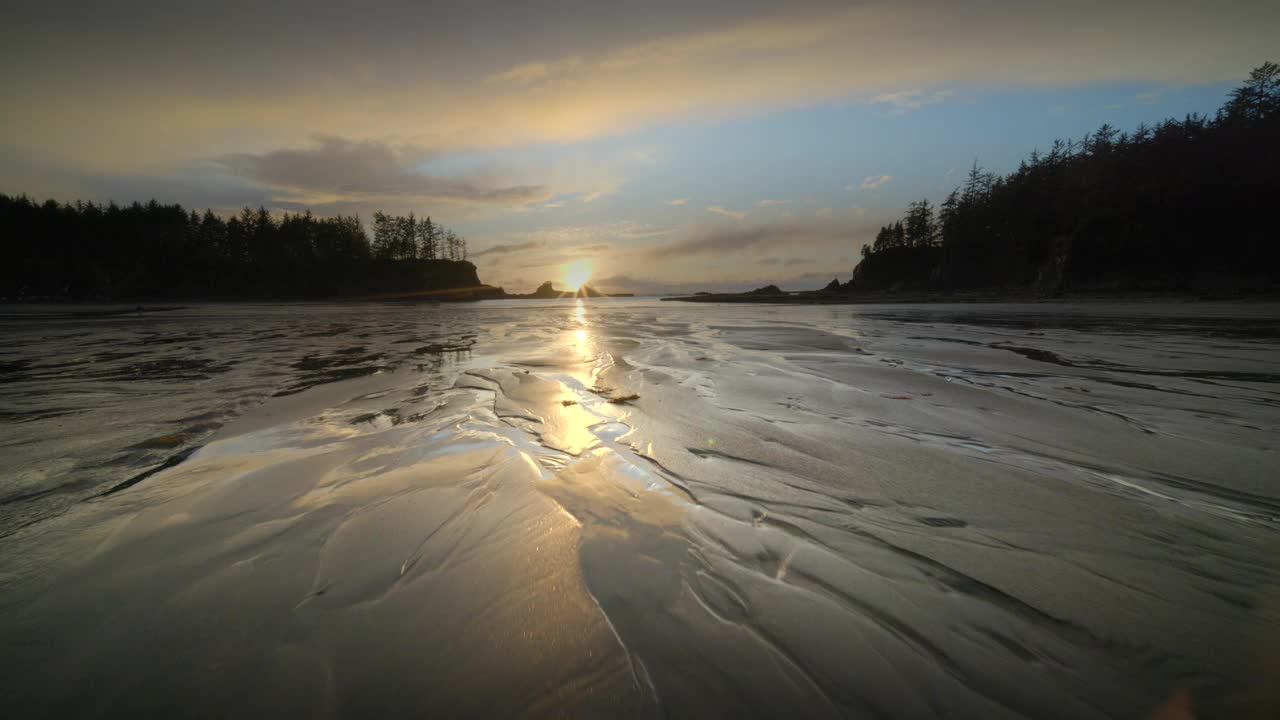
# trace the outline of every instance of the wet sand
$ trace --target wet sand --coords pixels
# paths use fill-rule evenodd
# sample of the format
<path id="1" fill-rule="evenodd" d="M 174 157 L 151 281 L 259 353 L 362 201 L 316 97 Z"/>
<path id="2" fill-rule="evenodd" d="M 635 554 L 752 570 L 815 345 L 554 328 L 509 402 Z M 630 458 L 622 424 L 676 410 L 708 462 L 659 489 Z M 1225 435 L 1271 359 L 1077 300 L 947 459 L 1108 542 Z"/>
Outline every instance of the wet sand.
<path id="1" fill-rule="evenodd" d="M 1178 690 L 1188 690 L 1203 716 L 1274 716 L 1275 687 L 1266 675 L 1280 657 L 1280 488 L 1273 479 L 1280 413 L 1280 309 L 1273 306 L 1002 306 L 714 308 L 613 299 L 445 308 L 299 306 L 294 310 L 196 308 L 184 316 L 3 324 L 29 350 L 4 356 L 7 429 L 0 581 L 0 699 L 26 716 L 161 714 L 220 717 L 232 714 L 643 717 L 1144 717 Z"/>

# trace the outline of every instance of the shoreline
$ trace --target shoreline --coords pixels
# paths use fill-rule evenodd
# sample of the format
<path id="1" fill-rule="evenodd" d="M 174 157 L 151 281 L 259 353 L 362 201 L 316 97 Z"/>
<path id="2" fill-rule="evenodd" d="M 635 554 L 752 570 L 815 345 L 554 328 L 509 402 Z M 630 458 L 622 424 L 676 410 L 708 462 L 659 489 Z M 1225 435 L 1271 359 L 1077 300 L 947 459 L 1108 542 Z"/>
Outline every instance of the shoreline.
<path id="1" fill-rule="evenodd" d="M 885 293 L 825 293 L 809 291 L 800 291 L 795 293 L 772 294 L 728 293 L 660 297 L 662 301 L 701 303 L 724 303 L 798 305 L 918 304 L 975 304 L 988 303 L 1011 304 L 1039 304 L 1125 302 L 1161 302 L 1184 303 L 1215 302 L 1244 302 L 1255 303 L 1280 302 L 1280 293 L 1216 294 L 1172 293 L 1137 293 L 1133 292 L 1064 294 L 1056 296 L 1047 296 L 1030 294 L 990 293 L 977 292 L 949 294 L 931 293 L 909 294 Z"/>
<path id="2" fill-rule="evenodd" d="M 476 302 L 484 300 L 553 300 L 578 297 L 601 298 L 621 298 L 638 297 L 633 293 L 604 293 L 596 291 L 588 295 L 580 295 L 574 292 L 559 292 L 555 295 L 507 293 L 500 287 L 484 285 L 466 287 L 355 296 L 261 297 L 141 297 L 119 298 L 70 298 L 38 297 L 27 299 L 0 298 L 0 306 L 47 305 L 108 306 L 133 306 L 110 312 L 119 313 L 156 310 L 147 305 L 164 304 L 257 303 L 267 304 L 391 302 Z"/>
<path id="3" fill-rule="evenodd" d="M 1086 304 L 1116 302 L 1219 303 L 1280 303 L 1280 292 L 1260 292 L 1236 294 L 1101 292 L 1046 296 L 1033 294 L 966 292 L 952 294 L 932 293 L 907 294 L 895 293 L 824 293 L 816 291 L 795 291 L 776 294 L 729 293 L 710 293 L 694 295 L 639 295 L 632 293 L 618 293 L 581 296 L 592 298 L 649 298 L 667 302 L 792 305 L 927 304 Z M 0 298 L 0 307 L 43 306 L 112 307 L 93 314 L 112 315 L 173 311 L 192 304 L 278 304 L 393 302 L 400 303 L 478 302 L 488 300 L 559 300 L 580 297 L 571 292 L 552 297 L 529 294 L 494 293 L 492 285 L 454 289 L 366 296 L 278 298 L 244 297 L 156 297 L 117 299 L 44 298 L 21 300 Z"/>

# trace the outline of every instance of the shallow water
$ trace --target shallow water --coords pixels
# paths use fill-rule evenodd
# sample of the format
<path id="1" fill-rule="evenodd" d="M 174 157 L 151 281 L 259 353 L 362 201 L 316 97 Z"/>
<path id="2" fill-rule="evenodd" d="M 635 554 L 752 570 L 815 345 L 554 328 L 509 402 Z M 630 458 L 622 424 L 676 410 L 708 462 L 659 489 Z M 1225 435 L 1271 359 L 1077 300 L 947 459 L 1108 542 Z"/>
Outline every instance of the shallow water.
<path id="1" fill-rule="evenodd" d="M 441 305 L 213 305 L 142 314 L 98 314 L 91 308 L 7 308 L 0 322 L 0 701 L 29 715 L 156 713 L 211 716 L 272 711 L 314 715 L 549 716 L 1144 717 L 1178 690 L 1188 690 L 1203 716 L 1275 715 L 1280 646 L 1280 484 L 1274 471 L 1280 414 L 1280 307 L 1195 304 L 784 307 L 695 305 L 610 299 Z"/>

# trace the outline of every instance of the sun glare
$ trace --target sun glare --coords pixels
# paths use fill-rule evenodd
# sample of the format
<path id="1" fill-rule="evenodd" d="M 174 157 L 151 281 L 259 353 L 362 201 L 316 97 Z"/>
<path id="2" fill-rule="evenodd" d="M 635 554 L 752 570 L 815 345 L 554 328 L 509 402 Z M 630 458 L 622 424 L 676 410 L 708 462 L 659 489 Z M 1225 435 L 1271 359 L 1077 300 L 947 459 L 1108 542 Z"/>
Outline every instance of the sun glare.
<path id="1" fill-rule="evenodd" d="M 567 290 L 576 292 L 590 279 L 593 268 L 591 260 L 576 260 L 562 266 L 561 270 L 562 274 L 562 280 Z"/>

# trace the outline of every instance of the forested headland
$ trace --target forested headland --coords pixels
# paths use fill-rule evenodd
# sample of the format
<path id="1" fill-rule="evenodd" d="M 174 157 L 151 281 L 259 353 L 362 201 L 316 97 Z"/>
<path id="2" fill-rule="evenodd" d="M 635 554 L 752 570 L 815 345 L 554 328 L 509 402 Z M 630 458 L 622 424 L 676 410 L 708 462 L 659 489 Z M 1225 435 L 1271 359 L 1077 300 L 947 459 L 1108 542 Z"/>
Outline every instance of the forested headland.
<path id="1" fill-rule="evenodd" d="M 413 293 L 480 286 L 474 265 L 467 261 L 466 239 L 429 219 L 374 213 L 371 235 L 357 216 L 315 217 L 309 212 L 274 215 L 264 208 L 245 208 L 239 215 L 224 218 L 208 210 L 202 214 L 154 201 L 121 206 L 114 204 L 40 202 L 0 194 L 0 234 L 4 239 L 0 269 L 0 298 L 11 300 L 114 300 L 144 298 L 272 299 L 328 298 Z"/>
<path id="2" fill-rule="evenodd" d="M 1194 114 L 1123 132 L 1105 124 L 1079 140 L 1056 141 L 1046 152 L 1034 151 L 1014 172 L 1001 176 L 983 170 L 975 161 L 966 181 L 935 206 L 926 198 L 911 204 L 902 220 L 881 228 L 873 245 L 865 246 L 852 280 L 842 291 L 1007 289 L 1053 296 L 1068 291 L 1145 291 L 1236 292 L 1273 291 L 1280 282 L 1280 227 L 1276 215 L 1280 185 L 1280 66 L 1269 62 L 1254 70 L 1213 118 Z"/>

